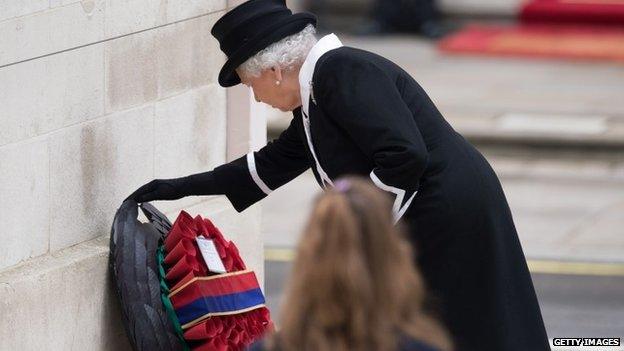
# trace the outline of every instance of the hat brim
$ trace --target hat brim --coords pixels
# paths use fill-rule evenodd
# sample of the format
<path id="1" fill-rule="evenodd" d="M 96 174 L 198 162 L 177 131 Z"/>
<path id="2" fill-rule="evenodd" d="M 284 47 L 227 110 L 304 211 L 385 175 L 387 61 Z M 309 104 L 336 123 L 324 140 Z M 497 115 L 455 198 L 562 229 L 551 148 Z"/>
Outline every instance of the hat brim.
<path id="1" fill-rule="evenodd" d="M 270 27 L 250 39 L 247 44 L 243 45 L 230 56 L 220 71 L 218 79 L 219 83 L 222 87 L 230 87 L 242 83 L 235 69 L 251 57 L 271 44 L 280 40 L 290 35 L 296 34 L 302 30 L 309 24 L 316 26 L 317 21 L 316 16 L 310 13 L 303 12 L 295 14 L 282 21 L 277 22 Z"/>

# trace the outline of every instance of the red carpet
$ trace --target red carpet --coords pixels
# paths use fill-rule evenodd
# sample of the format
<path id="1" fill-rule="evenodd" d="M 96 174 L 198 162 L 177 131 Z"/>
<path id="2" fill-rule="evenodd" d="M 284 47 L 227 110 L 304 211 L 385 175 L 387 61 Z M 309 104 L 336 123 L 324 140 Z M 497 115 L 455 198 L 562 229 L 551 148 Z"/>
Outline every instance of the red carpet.
<path id="1" fill-rule="evenodd" d="M 519 15 L 521 25 L 509 27 L 470 26 L 442 41 L 439 46 L 442 51 L 449 53 L 469 53 L 476 54 L 580 59 L 624 62 L 624 0 L 529 0 L 523 6 Z"/>
<path id="2" fill-rule="evenodd" d="M 439 49 L 446 53 L 463 54 L 474 54 L 507 56 L 542 57 L 593 60 L 604 60 L 620 62 L 624 63 L 624 27 L 611 26 L 546 25 L 536 24 L 525 24 L 511 27 L 471 25 L 465 28 L 457 33 L 446 38 L 439 43 Z"/>
<path id="3" fill-rule="evenodd" d="M 624 0 L 531 0 L 526 3 L 521 10 L 520 17 L 521 21 L 525 23 L 572 23 L 579 24 L 624 25 Z"/>

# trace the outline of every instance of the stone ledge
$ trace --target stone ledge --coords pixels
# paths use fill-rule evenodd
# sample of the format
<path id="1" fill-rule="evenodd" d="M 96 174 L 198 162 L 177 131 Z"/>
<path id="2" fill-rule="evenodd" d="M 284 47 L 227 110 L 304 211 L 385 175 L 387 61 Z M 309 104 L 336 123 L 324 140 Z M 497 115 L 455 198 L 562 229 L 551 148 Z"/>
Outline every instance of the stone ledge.
<path id="1" fill-rule="evenodd" d="M 608 116 L 560 114 L 526 113 L 502 113 L 494 115 L 490 113 L 460 112 L 455 109 L 443 112 L 446 118 L 455 129 L 467 138 L 477 143 L 500 143 L 544 146 L 577 147 L 587 147 L 613 149 L 619 149 L 624 148 L 624 119 L 620 116 Z M 578 127 L 573 126 L 578 123 Z"/>
<path id="2" fill-rule="evenodd" d="M 57 350 L 130 350 L 119 316 L 119 310 L 108 272 L 108 235 L 107 235 L 52 254 L 33 259 L 0 273 L 0 301 L 3 317 L 0 323 L 0 350 L 32 350 L 36 349 Z"/>

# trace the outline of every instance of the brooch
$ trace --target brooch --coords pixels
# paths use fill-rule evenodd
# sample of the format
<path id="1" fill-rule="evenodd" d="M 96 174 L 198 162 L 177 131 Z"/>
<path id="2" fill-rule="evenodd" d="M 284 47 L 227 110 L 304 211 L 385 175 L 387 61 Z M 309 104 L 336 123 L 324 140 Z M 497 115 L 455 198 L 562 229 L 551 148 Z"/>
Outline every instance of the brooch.
<path id="1" fill-rule="evenodd" d="M 309 84 L 310 86 L 310 94 L 312 102 L 316 105 L 317 104 L 314 96 L 313 83 L 311 80 Z"/>

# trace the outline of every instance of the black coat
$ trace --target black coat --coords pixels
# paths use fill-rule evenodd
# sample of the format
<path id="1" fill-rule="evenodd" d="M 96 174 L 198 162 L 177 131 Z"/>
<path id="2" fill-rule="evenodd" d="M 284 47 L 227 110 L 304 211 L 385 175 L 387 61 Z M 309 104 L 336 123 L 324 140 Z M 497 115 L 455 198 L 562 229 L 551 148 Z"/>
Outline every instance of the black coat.
<path id="1" fill-rule="evenodd" d="M 496 175 L 484 157 L 447 123 L 425 92 L 411 76 L 389 60 L 372 53 L 348 47 L 317 51 L 316 63 L 312 64 L 310 102 L 303 101 L 303 106 L 309 105 L 309 119 L 303 108 L 294 109 L 292 123 L 278 138 L 258 151 L 215 169 L 214 173 L 216 181 L 237 210 L 241 211 L 311 167 L 321 186 L 329 186 L 332 180 L 344 175 L 370 176 L 379 187 L 395 194 L 395 217 L 409 224 L 411 239 L 417 252 L 420 268 L 459 350 L 491 351 L 533 351 L 550 350 L 538 303 L 527 266 L 506 199 Z M 304 125 L 309 121 L 309 135 Z"/>

